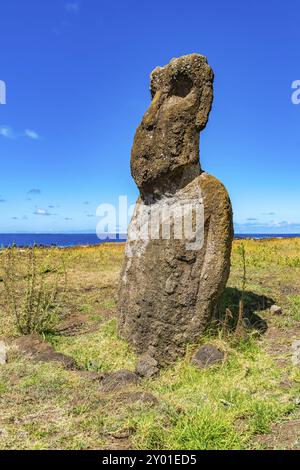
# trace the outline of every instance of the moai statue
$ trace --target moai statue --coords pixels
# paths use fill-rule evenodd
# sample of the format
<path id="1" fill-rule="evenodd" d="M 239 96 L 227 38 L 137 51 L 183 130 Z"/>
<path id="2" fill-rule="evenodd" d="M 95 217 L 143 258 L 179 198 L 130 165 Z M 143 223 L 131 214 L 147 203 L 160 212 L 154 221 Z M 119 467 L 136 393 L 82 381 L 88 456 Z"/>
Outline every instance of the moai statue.
<path id="1" fill-rule="evenodd" d="M 220 297 L 225 287 L 230 272 L 230 258 L 233 235 L 232 212 L 230 200 L 225 188 L 217 179 L 202 170 L 199 160 L 199 133 L 206 127 L 213 100 L 213 72 L 204 56 L 192 54 L 172 60 L 167 66 L 156 68 L 151 75 L 151 88 L 152 102 L 136 132 L 131 158 L 131 172 L 140 192 L 129 230 L 119 288 L 118 306 L 120 315 L 119 329 L 122 336 L 131 343 L 137 353 L 154 361 L 160 366 L 170 364 L 185 353 L 186 344 L 197 342 L 214 318 Z"/>

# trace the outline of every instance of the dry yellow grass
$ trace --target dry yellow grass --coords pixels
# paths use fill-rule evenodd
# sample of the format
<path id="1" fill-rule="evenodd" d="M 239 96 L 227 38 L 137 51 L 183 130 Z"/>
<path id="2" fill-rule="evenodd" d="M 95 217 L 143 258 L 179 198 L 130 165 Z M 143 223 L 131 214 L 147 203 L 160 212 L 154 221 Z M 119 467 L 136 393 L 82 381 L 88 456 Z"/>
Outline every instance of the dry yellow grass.
<path id="1" fill-rule="evenodd" d="M 18 354 L 12 357 L 7 365 L 0 368 L 0 448 L 37 449 L 129 448 L 172 449 L 239 449 L 269 446 L 268 436 L 271 431 L 276 438 L 272 439 L 278 448 L 292 448 L 297 446 L 297 428 L 288 440 L 277 431 L 277 424 L 287 421 L 291 426 L 298 415 L 296 402 L 300 395 L 300 379 L 299 368 L 293 366 L 291 359 L 293 339 L 300 339 L 300 264 L 300 239 L 265 241 L 245 241 L 247 272 L 245 310 L 257 314 L 268 323 L 268 330 L 262 337 L 233 342 L 221 335 L 209 339 L 225 350 L 228 358 L 224 365 L 200 372 L 188 364 L 192 349 L 187 352 L 187 356 L 155 379 L 113 394 L 101 392 L 98 382 L 93 379 L 93 372 L 105 372 L 134 367 L 136 358 L 128 345 L 118 337 L 116 330 L 116 307 L 115 298 L 124 245 L 107 244 L 96 247 L 64 249 L 38 249 L 39 260 L 50 268 L 56 258 L 63 255 L 68 273 L 68 293 L 61 316 L 60 332 L 46 336 L 57 351 L 74 356 L 79 366 L 89 372 L 68 371 L 54 363 L 34 363 Z M 231 276 L 220 307 L 235 310 L 240 296 L 243 269 L 238 249 L 242 241 L 236 241 L 233 248 Z M 8 314 L 4 298 L 0 267 L 0 338 L 18 334 Z M 128 400 L 129 393 L 141 391 L 154 394 L 159 404 L 155 406 L 145 402 Z M 267 308 L 270 301 L 278 303 L 285 311 L 282 317 L 273 318 Z M 24 259 L 24 252 L 19 251 L 20 270 Z"/>

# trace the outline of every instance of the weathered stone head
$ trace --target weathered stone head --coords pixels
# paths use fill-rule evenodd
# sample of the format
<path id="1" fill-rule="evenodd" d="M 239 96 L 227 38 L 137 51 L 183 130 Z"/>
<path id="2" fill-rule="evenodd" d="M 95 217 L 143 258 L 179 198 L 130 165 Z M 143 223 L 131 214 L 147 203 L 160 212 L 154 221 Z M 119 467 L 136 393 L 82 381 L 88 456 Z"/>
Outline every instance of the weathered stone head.
<path id="1" fill-rule="evenodd" d="M 136 132 L 131 158 L 131 172 L 145 202 L 150 202 L 164 194 L 170 194 L 183 187 L 200 174 L 201 170 L 199 160 L 199 132 L 204 129 L 207 123 L 213 100 L 213 72 L 204 56 L 197 54 L 191 54 L 171 61 L 167 66 L 156 68 L 151 75 L 151 88 L 152 102 Z"/>

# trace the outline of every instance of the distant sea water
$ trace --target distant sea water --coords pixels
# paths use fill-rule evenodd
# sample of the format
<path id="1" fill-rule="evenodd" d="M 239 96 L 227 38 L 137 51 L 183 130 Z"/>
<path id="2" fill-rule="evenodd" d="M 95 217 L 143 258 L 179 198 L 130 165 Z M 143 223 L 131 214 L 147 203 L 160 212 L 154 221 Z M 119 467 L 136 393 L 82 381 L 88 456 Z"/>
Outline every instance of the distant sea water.
<path id="1" fill-rule="evenodd" d="M 115 237 L 111 236 L 104 240 L 99 239 L 96 234 L 0 234 L 0 247 L 8 247 L 15 244 L 19 247 L 26 247 L 35 245 L 48 247 L 52 246 L 63 247 L 97 245 L 106 242 L 126 242 L 126 235 L 120 234 Z M 235 239 L 257 239 L 280 238 L 295 238 L 300 237 L 300 234 L 235 234 Z"/>
<path id="2" fill-rule="evenodd" d="M 121 234 L 115 236 L 110 235 L 106 240 L 100 240 L 96 234 L 0 234 L 0 247 L 8 247 L 14 244 L 20 247 L 25 247 L 32 246 L 35 244 L 39 246 L 52 247 L 50 246 L 65 247 L 80 246 L 97 245 L 106 242 L 122 242 L 126 241 L 126 236 Z"/>

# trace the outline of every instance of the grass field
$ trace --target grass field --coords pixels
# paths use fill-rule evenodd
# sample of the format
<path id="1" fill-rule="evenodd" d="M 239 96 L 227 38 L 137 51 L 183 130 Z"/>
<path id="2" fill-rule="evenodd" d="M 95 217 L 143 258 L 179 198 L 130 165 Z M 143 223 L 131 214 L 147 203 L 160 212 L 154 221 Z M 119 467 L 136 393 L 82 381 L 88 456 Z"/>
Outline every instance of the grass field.
<path id="1" fill-rule="evenodd" d="M 224 364 L 200 371 L 190 365 L 189 360 L 195 346 L 189 348 L 185 357 L 173 367 L 161 372 L 159 377 L 116 391 L 103 391 L 98 380 L 100 373 L 127 369 L 134 370 L 136 358 L 128 345 L 118 337 L 115 298 L 124 247 L 120 244 L 109 244 L 93 247 L 65 249 L 38 249 L 37 258 L 45 279 L 53 277 L 57 265 L 63 255 L 67 278 L 66 295 L 58 313 L 59 320 L 54 331 L 45 332 L 44 337 L 57 351 L 73 357 L 81 370 L 67 370 L 56 362 L 33 362 L 25 354 L 15 353 L 10 355 L 8 364 L 0 366 L 0 449 L 270 449 L 300 449 L 300 367 L 292 363 L 292 343 L 300 338 L 300 239 L 279 240 L 243 241 L 246 251 L 247 280 L 245 299 L 245 314 L 268 328 L 260 336 L 253 332 L 238 336 L 220 331 L 214 336 L 203 338 L 202 342 L 211 341 L 225 352 L 226 358 Z M 220 310 L 228 308 L 233 312 L 237 311 L 242 289 L 243 268 L 239 247 L 242 241 L 234 241 L 231 276 L 220 306 Z M 0 264 L 0 339 L 19 336 L 14 319 L 8 307 Z M 24 294 L 23 275 L 27 250 L 17 250 L 17 264 L 20 275 L 19 290 L 14 293 L 19 301 Z M 268 307 L 275 303 L 283 307 L 283 316 L 272 316 Z M 0 257 L 2 265 L 5 255 L 2 250 Z"/>

